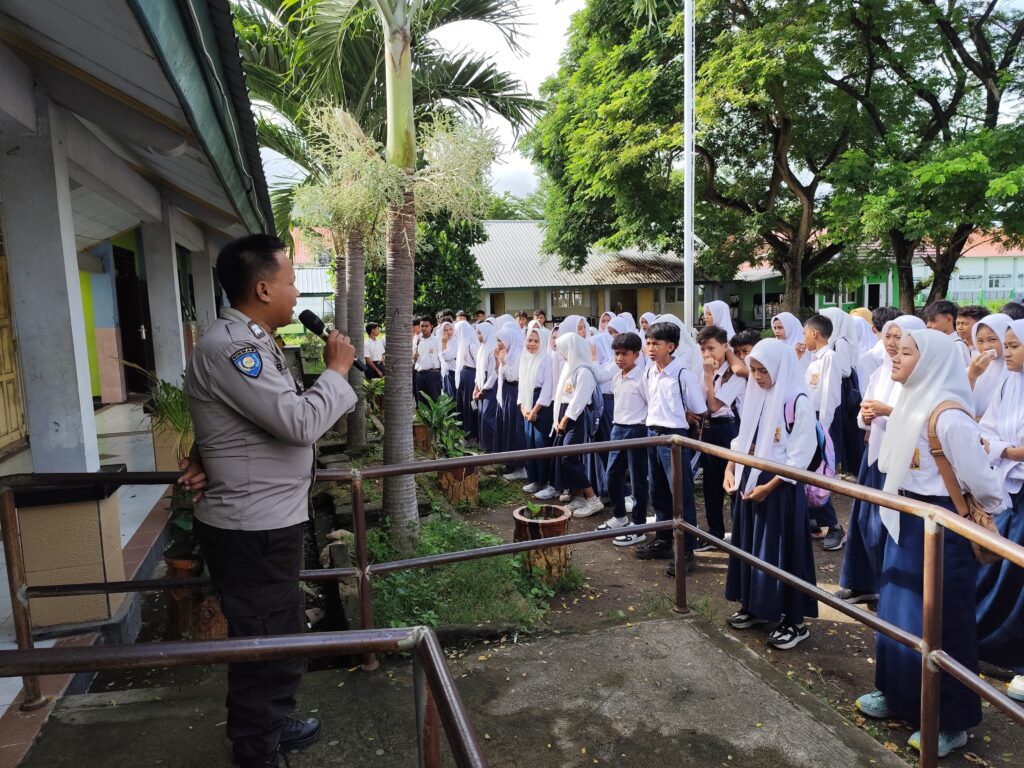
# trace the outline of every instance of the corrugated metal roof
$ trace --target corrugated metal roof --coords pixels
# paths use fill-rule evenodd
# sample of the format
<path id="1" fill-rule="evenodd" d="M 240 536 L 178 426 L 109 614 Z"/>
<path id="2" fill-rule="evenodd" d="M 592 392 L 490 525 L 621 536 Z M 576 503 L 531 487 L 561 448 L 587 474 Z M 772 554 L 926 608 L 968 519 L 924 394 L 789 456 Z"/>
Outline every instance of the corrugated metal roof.
<path id="1" fill-rule="evenodd" d="M 328 269 L 324 267 L 316 267 L 314 268 L 295 268 L 296 286 L 302 295 L 334 295 L 334 285 Z"/>
<path id="2" fill-rule="evenodd" d="M 483 273 L 482 290 L 488 290 L 598 286 L 620 286 L 679 284 L 683 282 L 683 262 L 681 258 L 652 251 L 629 249 L 613 252 L 592 250 L 587 263 L 579 273 L 560 269 L 557 256 L 543 253 L 544 223 L 540 221 L 520 221 L 492 220 L 482 222 L 488 236 L 487 242 L 474 246 L 473 252 Z"/>

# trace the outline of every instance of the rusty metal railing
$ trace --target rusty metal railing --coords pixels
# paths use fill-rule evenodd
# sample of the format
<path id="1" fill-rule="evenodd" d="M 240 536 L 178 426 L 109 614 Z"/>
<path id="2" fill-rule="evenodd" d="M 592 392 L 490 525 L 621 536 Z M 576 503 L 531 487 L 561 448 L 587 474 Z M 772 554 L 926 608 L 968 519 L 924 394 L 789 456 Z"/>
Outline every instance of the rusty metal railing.
<path id="1" fill-rule="evenodd" d="M 372 626 L 372 579 L 374 575 L 612 538 L 618 531 L 594 531 L 388 562 L 370 564 L 367 551 L 364 482 L 372 479 L 634 448 L 669 447 L 672 452 L 673 482 L 673 519 L 636 527 L 637 533 L 672 529 L 676 570 L 674 611 L 688 613 L 684 540 L 684 533 L 695 534 L 718 548 L 907 647 L 918 651 L 922 657 L 920 766 L 936 768 L 939 731 L 939 684 L 942 672 L 950 674 L 1018 723 L 1024 725 L 1024 708 L 990 686 L 941 649 L 941 629 L 943 577 L 942 562 L 944 530 L 952 531 L 1024 568 L 1024 548 L 941 507 L 797 469 L 680 436 L 667 435 L 610 443 L 597 443 L 433 460 L 351 470 L 327 470 L 317 473 L 318 480 L 351 484 L 357 567 L 302 571 L 299 578 L 313 582 L 354 578 L 358 580 L 361 617 L 364 631 Z M 697 528 L 682 519 L 684 494 L 682 466 L 687 448 L 924 519 L 923 629 L 921 638 Z M 22 564 L 20 569 L 8 570 L 13 603 L 21 604 L 14 621 L 24 623 L 18 634 L 18 648 L 31 648 L 29 598 L 167 589 L 205 584 L 205 579 L 153 580 L 26 587 L 19 540 L 7 530 L 17 525 L 12 493 L 5 489 L 2 510 L 5 554 Z M 91 473 L 11 476 L 0 480 L 21 485 L 75 485 L 101 482 Z M 0 652 L 0 676 L 24 674 L 27 702 L 33 678 L 43 667 L 27 659 L 18 667 L 6 665 L 5 656 L 26 650 Z M 167 484 L 175 481 L 176 473 L 118 473 L 117 480 L 125 484 Z M 444 723 L 462 723 L 471 736 L 472 730 L 460 704 L 446 712 L 458 698 L 439 698 Z M 362 648 L 364 669 L 375 670 L 377 648 L 371 643 Z M 421 727 L 421 744 L 429 755 L 435 740 Z M 65 650 L 33 652 L 37 660 L 71 652 Z M 430 720 L 430 704 L 425 700 L 420 719 Z M 431 653 L 444 657 L 434 636 Z M 430 681 L 430 667 L 424 667 L 423 676 Z M 91 649 L 109 651 L 116 660 L 118 649 Z M 459 766 L 485 763 L 459 762 Z"/>

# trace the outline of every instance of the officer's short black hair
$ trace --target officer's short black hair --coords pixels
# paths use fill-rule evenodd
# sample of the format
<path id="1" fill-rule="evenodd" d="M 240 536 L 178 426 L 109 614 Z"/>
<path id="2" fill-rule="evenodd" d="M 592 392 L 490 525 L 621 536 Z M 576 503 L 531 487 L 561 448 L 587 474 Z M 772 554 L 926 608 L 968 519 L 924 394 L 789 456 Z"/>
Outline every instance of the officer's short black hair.
<path id="1" fill-rule="evenodd" d="M 1024 319 L 1024 305 L 1015 301 L 1011 301 L 1006 304 L 1000 309 L 1000 313 L 1007 315 L 1013 320 L 1017 320 Z"/>
<path id="2" fill-rule="evenodd" d="M 233 240 L 223 247 L 219 253 L 216 264 L 217 278 L 229 301 L 234 306 L 245 301 L 254 284 L 275 274 L 278 268 L 277 253 L 286 250 L 284 243 L 278 238 L 264 234 L 252 234 Z"/>
<path id="3" fill-rule="evenodd" d="M 621 350 L 639 353 L 643 347 L 639 335 L 631 331 L 629 332 L 623 332 L 616 335 L 611 344 L 612 351 Z"/>
<path id="4" fill-rule="evenodd" d="M 647 335 L 648 339 L 653 339 L 674 344 L 677 349 L 680 341 L 680 330 L 678 326 L 673 323 L 667 322 L 659 322 L 653 324 L 648 328 Z"/>
<path id="5" fill-rule="evenodd" d="M 872 313 L 872 325 L 876 332 L 881 333 L 885 325 L 903 314 L 898 308 L 889 306 L 876 308 Z"/>
<path id="6" fill-rule="evenodd" d="M 697 335 L 696 340 L 699 346 L 713 340 L 723 345 L 727 344 L 728 338 L 727 332 L 723 329 L 717 326 L 711 325 L 703 328 Z"/>
<path id="7" fill-rule="evenodd" d="M 833 322 L 827 317 L 820 314 L 814 314 L 805 322 L 805 326 L 817 331 L 824 339 L 829 339 L 833 332 Z"/>
<path id="8" fill-rule="evenodd" d="M 956 304 L 947 300 L 940 300 L 927 305 L 922 312 L 922 318 L 926 323 L 934 321 L 938 315 L 946 315 L 951 317 L 954 322 L 957 319 L 959 310 Z"/>

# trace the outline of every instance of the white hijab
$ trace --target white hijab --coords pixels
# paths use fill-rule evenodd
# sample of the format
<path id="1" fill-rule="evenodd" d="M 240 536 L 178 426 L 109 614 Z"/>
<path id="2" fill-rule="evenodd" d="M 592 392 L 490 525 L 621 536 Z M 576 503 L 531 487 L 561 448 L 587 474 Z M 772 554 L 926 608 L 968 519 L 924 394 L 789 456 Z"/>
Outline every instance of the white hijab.
<path id="1" fill-rule="evenodd" d="M 991 404 L 981 421 L 982 433 L 995 436 L 998 441 L 1009 446 L 1019 445 L 1024 439 L 1024 372 L 1007 371 L 992 398 Z M 1010 493 L 1006 476 L 1024 462 L 1001 458 L 993 465 L 1005 488 Z M 1014 320 L 1009 327 L 1020 340 L 1024 341 L 1024 320 Z M 992 440 L 990 464 L 995 454 L 1002 452 L 1002 446 Z M 1017 492 L 1016 482 L 1013 493 Z"/>
<path id="2" fill-rule="evenodd" d="M 877 342 L 871 323 L 859 316 L 851 316 L 857 332 L 860 351 L 861 355 L 867 353 L 874 347 Z"/>
<path id="3" fill-rule="evenodd" d="M 527 330 L 527 341 L 532 334 L 538 334 L 539 347 L 536 353 L 531 353 L 524 347 L 519 364 L 519 403 L 529 410 L 534 406 L 534 389 L 542 384 L 537 380 L 543 364 L 549 354 L 549 345 L 550 331 L 538 325 Z"/>
<path id="4" fill-rule="evenodd" d="M 605 311 L 599 316 L 598 321 L 598 332 L 603 333 L 600 329 L 600 321 L 607 315 L 609 319 L 609 322 L 617 317 L 616 313 L 609 311 Z"/>
<path id="5" fill-rule="evenodd" d="M 765 367 L 772 380 L 771 388 L 764 389 L 757 384 L 753 376 L 748 377 L 743 404 L 743 413 L 735 449 L 742 453 L 749 453 L 751 445 L 756 445 L 754 455 L 769 460 L 772 452 L 772 437 L 777 427 L 785 424 L 785 403 L 800 394 L 808 394 L 804 373 L 792 348 L 777 339 L 763 339 L 755 345 L 748 358 L 755 360 Z M 756 486 L 760 471 L 752 468 L 744 488 L 746 493 Z"/>
<path id="6" fill-rule="evenodd" d="M 514 322 L 511 324 L 507 323 L 497 330 L 494 338 L 502 343 L 506 350 L 504 366 L 507 370 L 504 375 L 498 376 L 498 397 L 502 397 L 506 379 L 513 379 L 518 382 L 520 374 L 520 361 L 524 344 L 524 338 L 518 327 L 518 323 Z"/>
<path id="7" fill-rule="evenodd" d="M 454 334 L 454 325 L 448 321 L 443 321 L 439 326 L 437 332 L 438 333 L 439 345 L 438 353 L 440 358 L 440 368 L 442 377 L 445 377 L 452 370 L 449 366 L 444 355 L 445 349 L 444 332 L 446 327 L 453 327 L 453 333 L 452 337 L 448 339 L 447 344 L 449 346 L 457 344 L 457 340 Z"/>
<path id="8" fill-rule="evenodd" d="M 475 328 L 466 319 L 455 322 L 454 329 L 455 333 L 454 339 L 457 343 L 457 349 L 455 367 L 455 383 L 457 389 L 461 386 L 461 374 L 467 355 L 475 358 L 478 345 Z"/>
<path id="9" fill-rule="evenodd" d="M 898 492 L 909 471 L 912 460 L 933 411 L 942 402 L 949 400 L 957 401 L 970 413 L 974 413 L 974 401 L 961 354 L 952 338 L 939 331 L 925 329 L 906 332 L 900 344 L 909 336 L 916 344 L 920 352 L 920 358 L 909 378 L 903 385 L 899 397 L 889 418 L 879 455 L 878 467 L 887 476 L 882 490 L 894 494 Z M 900 517 L 899 512 L 883 507 L 880 511 L 883 523 L 895 541 L 899 543 Z"/>
<path id="10" fill-rule="evenodd" d="M 874 375 L 878 379 L 872 391 L 873 399 L 892 405 L 896 403 L 903 386 L 892 379 L 892 359 L 886 351 L 881 365 Z M 888 419 L 882 420 L 875 418 L 869 426 L 868 455 L 869 464 L 877 463 Z M 913 315 L 902 315 L 886 323 L 882 332 L 883 341 L 892 326 L 900 328 L 902 334 L 918 330 L 923 330 L 926 326 L 923 320 Z"/>
<path id="11" fill-rule="evenodd" d="M 703 362 L 702 355 L 699 347 L 694 339 L 690 329 L 683 321 L 673 314 L 664 314 L 657 317 L 655 322 L 667 322 L 676 325 L 680 332 L 680 342 L 673 354 L 674 358 L 680 359 L 685 367 L 696 374 L 702 370 Z"/>
<path id="12" fill-rule="evenodd" d="M 841 361 L 841 368 L 844 372 L 847 367 L 851 370 L 855 369 L 859 360 L 860 345 L 858 332 L 854 322 L 854 318 L 840 309 L 835 307 L 822 310 L 821 314 L 829 319 L 833 324 L 833 331 L 828 342 Z"/>
<path id="13" fill-rule="evenodd" d="M 649 325 L 654 323 L 656 320 L 656 315 L 651 312 L 646 312 L 641 315 L 637 326 L 640 331 L 641 335 L 645 335 L 646 332 L 642 330 L 642 326 L 639 324 L 646 320 Z"/>
<path id="14" fill-rule="evenodd" d="M 775 321 L 779 321 L 783 328 L 786 336 L 781 340 L 787 345 L 794 348 L 800 343 L 804 341 L 803 330 L 803 326 L 797 317 L 791 313 L 787 312 L 783 312 L 772 317 L 771 322 L 773 326 Z"/>
<path id="15" fill-rule="evenodd" d="M 704 305 L 703 310 L 705 313 L 710 312 L 715 326 L 723 329 L 727 332 L 727 338 L 731 340 L 735 333 L 731 317 L 731 313 L 729 305 L 725 302 L 720 300 L 713 300 Z"/>
<path id="16" fill-rule="evenodd" d="M 980 376 L 976 380 L 973 388 L 976 408 L 975 416 L 982 417 L 989 407 L 994 393 L 999 387 L 1006 373 L 1005 354 L 994 359 Z M 972 339 L 975 349 L 977 349 L 977 336 L 980 326 L 985 326 L 994 332 L 1002 345 L 1005 338 L 1005 333 L 1013 321 L 1009 316 L 1001 313 L 987 315 L 972 326 Z"/>
<path id="17" fill-rule="evenodd" d="M 483 340 L 479 345 L 476 354 L 476 365 L 475 382 L 477 389 L 482 391 L 490 375 L 496 372 L 496 361 L 494 355 L 497 339 L 494 324 L 490 321 L 485 321 L 477 326 L 477 332 L 482 336 Z"/>
<path id="18" fill-rule="evenodd" d="M 553 413 L 555 424 L 559 421 L 560 408 L 563 403 L 566 385 L 579 368 L 589 366 L 591 362 L 591 356 L 590 347 L 586 340 L 581 337 L 576 333 L 560 333 L 555 344 L 558 351 L 566 361 L 560 374 L 558 387 L 555 393 L 553 408 Z"/>
<path id="19" fill-rule="evenodd" d="M 615 319 L 628 324 L 628 328 L 624 330 L 633 331 L 637 331 L 638 329 L 637 323 L 631 313 L 627 312 L 622 312 L 617 314 Z"/>

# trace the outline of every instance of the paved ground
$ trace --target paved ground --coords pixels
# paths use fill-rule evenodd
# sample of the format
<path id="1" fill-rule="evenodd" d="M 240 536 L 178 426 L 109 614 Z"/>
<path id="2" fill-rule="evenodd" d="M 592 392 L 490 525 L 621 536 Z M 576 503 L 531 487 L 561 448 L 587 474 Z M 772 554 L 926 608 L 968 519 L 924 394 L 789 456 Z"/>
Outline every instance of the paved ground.
<path id="1" fill-rule="evenodd" d="M 451 662 L 490 765 L 496 768 L 554 768 L 558 766 L 716 766 L 797 768 L 827 766 L 903 766 L 898 758 L 731 638 L 702 626 L 703 618 L 642 621 L 573 635 L 562 634 L 518 644 L 497 644 Z M 58 706 L 24 765 L 28 768 L 58 768 L 100 765 L 113 768 L 159 765 L 167 768 L 231 765 L 223 731 L 222 676 L 218 673 L 197 686 L 68 697 Z M 403 767 L 416 765 L 412 686 L 409 661 L 395 657 L 377 675 L 333 670 L 307 675 L 301 690 L 300 711 L 317 713 L 330 731 L 320 743 L 291 761 L 295 768 L 319 766 Z"/>

